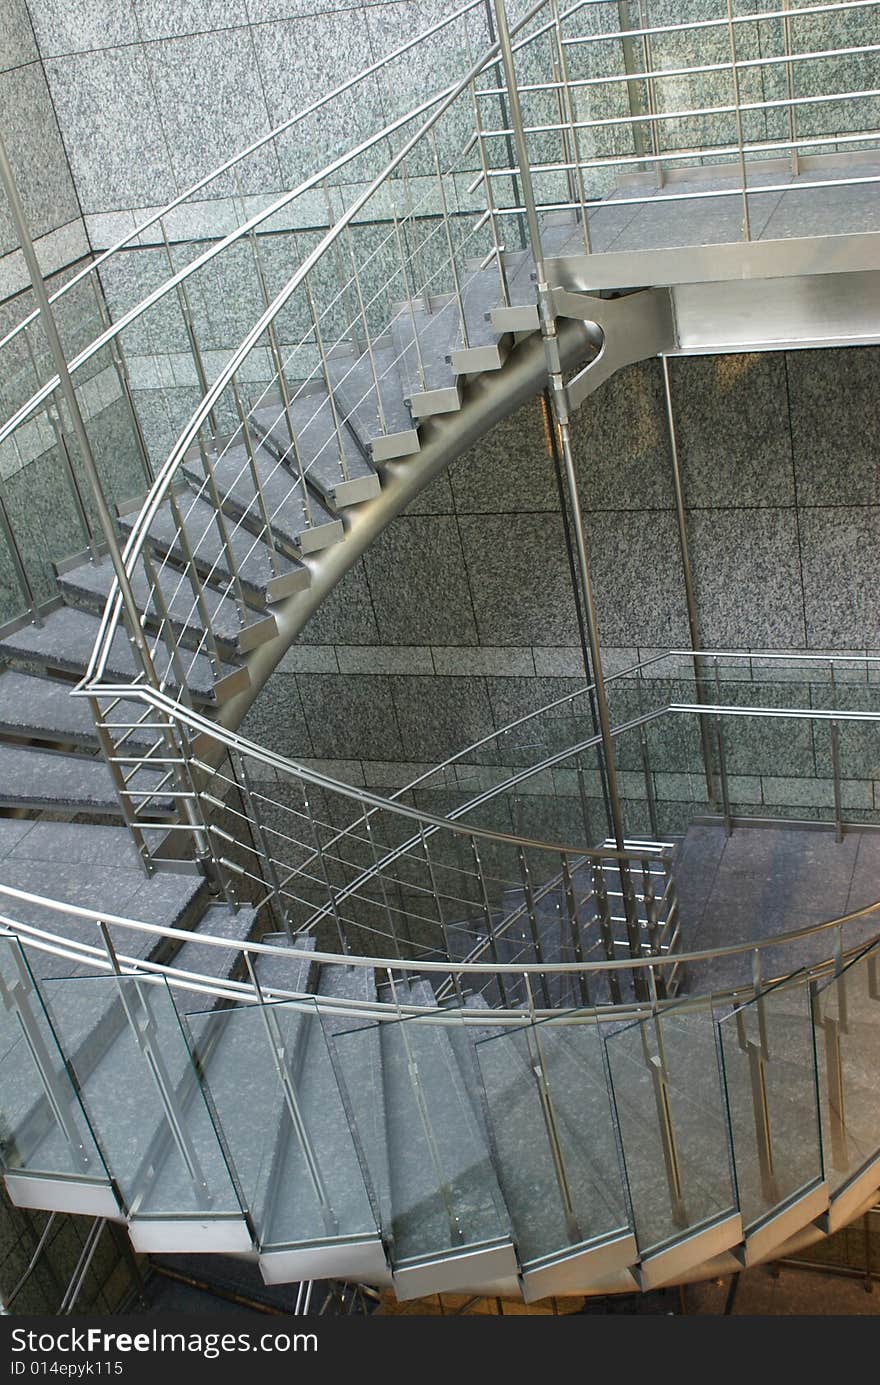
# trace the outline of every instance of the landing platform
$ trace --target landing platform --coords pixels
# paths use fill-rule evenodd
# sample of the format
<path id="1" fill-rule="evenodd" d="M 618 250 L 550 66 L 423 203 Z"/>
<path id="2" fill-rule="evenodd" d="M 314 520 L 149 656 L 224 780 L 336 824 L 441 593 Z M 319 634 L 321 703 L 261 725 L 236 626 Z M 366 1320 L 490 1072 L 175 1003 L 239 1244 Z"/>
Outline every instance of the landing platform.
<path id="1" fill-rule="evenodd" d="M 728 839 L 722 825 L 691 826 L 681 846 L 676 875 L 682 923 L 681 951 L 720 947 L 768 938 L 847 914 L 880 901 L 880 832 L 850 830 L 839 843 L 833 832 L 793 826 L 735 828 Z M 689 966 L 682 989 L 685 994 L 749 984 L 752 966 L 747 955 Z M 833 934 L 826 932 L 783 947 L 769 946 L 762 952 L 762 972 L 769 977 L 786 973 L 830 955 Z M 880 902 L 870 914 L 845 928 L 844 945 L 848 950 L 880 934 Z"/>

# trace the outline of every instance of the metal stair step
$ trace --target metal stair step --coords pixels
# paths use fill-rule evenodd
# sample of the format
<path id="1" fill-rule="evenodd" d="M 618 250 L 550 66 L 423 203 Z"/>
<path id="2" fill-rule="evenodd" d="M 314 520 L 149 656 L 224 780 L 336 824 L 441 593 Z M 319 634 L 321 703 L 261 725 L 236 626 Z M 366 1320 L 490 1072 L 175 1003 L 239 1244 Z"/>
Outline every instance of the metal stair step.
<path id="1" fill-rule="evenodd" d="M 297 1102 L 309 1153 L 321 1181 L 320 1196 L 313 1185 L 303 1144 L 289 1120 L 282 1121 L 271 1179 L 273 1196 L 268 1206 L 260 1259 L 261 1271 L 269 1284 L 302 1276 L 314 1255 L 313 1265 L 335 1273 L 364 1272 L 369 1264 L 372 1278 L 386 1278 L 385 1259 L 354 1141 L 338 1097 L 327 1037 L 358 1022 L 356 1017 L 316 1013 L 306 1019 L 298 1045 L 295 1084 Z M 363 968 L 329 966 L 322 969 L 317 994 L 358 1003 L 376 997 L 372 973 Z M 324 1243 L 318 1255 L 310 1249 Z"/>
<path id="2" fill-rule="evenodd" d="M 278 631 L 272 616 L 249 611 L 245 625 L 240 622 L 238 607 L 232 597 L 206 586 L 204 597 L 214 635 L 222 651 L 232 657 L 246 653 L 274 636 Z M 170 615 L 177 638 L 187 647 L 204 647 L 204 627 L 192 588 L 185 574 L 167 566 L 156 574 L 164 605 Z M 67 603 L 101 615 L 114 578 L 114 571 L 108 558 L 99 563 L 84 563 L 59 575 L 58 582 Z M 146 612 L 147 629 L 157 630 L 163 617 L 146 573 L 140 568 L 131 580 L 134 597 L 141 612 Z"/>
<path id="3" fill-rule="evenodd" d="M 35 809 L 38 808 L 82 812 L 89 811 L 119 815 L 121 810 L 110 771 L 102 759 L 38 749 L 31 747 L 0 743 L 0 806 Z M 137 769 L 129 783 L 129 791 L 134 795 L 143 794 L 138 803 L 148 804 L 150 813 L 161 817 L 172 815 L 175 802 L 162 791 L 167 788 L 166 776 L 160 771 Z"/>
<path id="4" fill-rule="evenodd" d="M 353 434 L 340 416 L 338 435 L 327 389 L 310 387 L 309 392 L 295 395 L 289 405 L 289 415 L 299 461 L 310 485 L 318 491 L 332 510 L 363 502 L 379 494 L 379 478 L 370 463 L 362 453 Z M 278 460 L 295 460 L 282 403 L 279 399 L 251 412 L 253 426 L 267 447 Z M 341 464 L 339 435 L 344 449 L 345 475 Z"/>
<path id="5" fill-rule="evenodd" d="M 488 1154 L 441 1017 L 444 1012 L 437 1010 L 438 1021 L 406 1020 L 379 1026 L 393 1217 L 393 1254 L 395 1286 L 399 1297 L 408 1298 L 483 1281 L 503 1280 L 516 1271 L 506 1212 Z M 432 989 L 426 982 L 397 983 L 400 1002 L 430 1007 L 435 1004 Z M 357 1035 L 337 1038 L 337 1050 L 350 1043 Z M 364 1097 L 350 1091 L 357 1114 Z"/>
<path id="6" fill-rule="evenodd" d="M 257 608 L 278 601 L 309 586 L 310 576 L 308 568 L 281 551 L 272 552 L 269 546 L 246 530 L 230 525 L 230 547 L 246 596 Z M 203 579 L 225 587 L 233 575 L 218 530 L 212 508 L 204 501 L 193 496 L 187 491 L 179 500 L 183 520 L 189 536 L 195 565 Z M 168 555 L 181 566 L 185 563 L 185 555 L 170 507 L 166 506 L 159 510 L 150 528 L 150 542 L 154 550 L 163 556 Z M 135 514 L 120 517 L 120 526 L 128 532 L 134 523 Z"/>
<path id="7" fill-rule="evenodd" d="M 344 533 L 342 523 L 327 511 L 318 499 L 294 472 L 295 462 L 291 461 L 291 469 L 277 461 L 264 446 L 255 449 L 255 465 L 275 543 L 296 557 L 325 548 L 342 540 Z M 249 468 L 248 452 L 243 441 L 228 446 L 214 461 L 214 473 L 222 510 L 258 537 L 262 535 L 264 527 Z M 183 472 L 196 494 L 203 498 L 205 479 L 199 457 L 189 454 L 183 463 Z"/>
<path id="8" fill-rule="evenodd" d="M 454 300 L 438 302 L 435 312 L 430 314 L 414 303 L 403 305 L 392 320 L 390 328 L 395 350 L 398 356 L 400 373 L 406 383 L 406 398 L 412 417 L 416 422 L 431 415 L 457 411 L 462 406 L 459 379 L 447 357 L 453 343 L 458 340 L 460 325 Z"/>
<path id="9" fill-rule="evenodd" d="M 14 669 L 9 669 L 0 675 L 0 734 L 23 739 L 72 744 L 98 748 L 98 736 L 88 699 L 71 696 L 72 686 L 69 682 L 22 673 Z M 121 702 L 115 709 L 110 719 L 136 720 L 145 714 L 143 705 L 132 702 Z M 153 743 L 152 733 L 134 730 L 127 744 L 144 747 Z"/>
<path id="10" fill-rule="evenodd" d="M 344 418 L 364 451 L 375 463 L 415 454 L 419 449 L 418 433 L 405 400 L 407 391 L 398 369 L 397 352 L 390 341 L 388 345 L 372 347 L 372 360 L 367 352 L 356 356 L 353 350 L 332 352 L 328 362 L 328 373 L 340 416 Z M 384 427 L 380 419 L 380 403 Z"/>
<path id="11" fill-rule="evenodd" d="M 197 940 L 200 934 L 207 934 L 228 939 L 232 942 L 242 943 L 250 939 L 256 923 L 257 910 L 244 906 L 236 910 L 227 905 L 214 904 L 209 907 L 193 931 L 193 940 L 181 944 L 173 959 L 175 968 L 209 977 L 219 982 L 231 979 L 241 967 L 240 954 L 234 949 L 224 949 Z M 198 992 L 175 989 L 175 1001 L 179 1012 L 183 1015 L 208 1008 L 212 997 Z"/>
<path id="12" fill-rule="evenodd" d="M 96 616 L 74 608 L 63 607 L 45 615 L 42 626 L 27 625 L 0 641 L 0 659 L 13 663 L 20 668 L 60 669 L 80 674 L 84 674 L 97 637 L 100 623 Z M 249 685 L 247 669 L 224 665 L 225 677 L 216 685 L 210 662 L 202 655 L 188 657 L 187 687 L 194 698 L 203 702 L 213 702 Z M 129 682 L 136 673 L 136 663 L 127 635 L 121 630 L 113 640 L 107 664 L 107 675 Z M 156 673 L 173 687 L 178 686 L 167 657 L 161 649 L 155 652 Z"/>

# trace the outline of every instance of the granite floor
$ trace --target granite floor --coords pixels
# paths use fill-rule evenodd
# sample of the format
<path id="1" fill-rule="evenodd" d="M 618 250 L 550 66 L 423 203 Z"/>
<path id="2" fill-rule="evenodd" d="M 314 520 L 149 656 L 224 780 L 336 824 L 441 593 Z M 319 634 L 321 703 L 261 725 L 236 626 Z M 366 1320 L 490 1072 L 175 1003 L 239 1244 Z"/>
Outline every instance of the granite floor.
<path id="1" fill-rule="evenodd" d="M 838 843 L 833 832 L 793 827 L 736 827 L 728 838 L 722 825 L 690 827 L 681 847 L 676 874 L 682 924 L 682 951 L 692 951 L 768 939 L 864 909 L 870 911 L 844 926 L 844 948 L 849 949 L 869 940 L 880 931 L 880 904 L 871 911 L 868 907 L 880 900 L 880 833 L 851 831 Z M 831 935 L 824 933 L 762 950 L 762 969 L 765 976 L 785 975 L 830 954 Z M 749 955 L 693 965 L 688 970 L 688 990 L 747 984 L 751 977 L 751 959 Z"/>
<path id="2" fill-rule="evenodd" d="M 594 253 L 620 252 L 737 242 L 741 239 L 744 209 L 738 165 L 719 166 L 718 171 L 695 170 L 695 176 L 653 185 L 632 182 L 619 185 L 602 204 L 589 210 L 590 247 Z M 841 160 L 830 166 L 810 168 L 796 175 L 789 171 L 747 172 L 750 237 L 753 241 L 813 236 L 853 234 L 880 230 L 880 197 L 878 193 L 880 158 L 859 153 L 853 160 Z M 584 249 L 581 229 L 573 227 L 569 236 L 545 247 L 550 256 L 577 255 Z M 850 186 L 837 185 L 850 178 Z"/>

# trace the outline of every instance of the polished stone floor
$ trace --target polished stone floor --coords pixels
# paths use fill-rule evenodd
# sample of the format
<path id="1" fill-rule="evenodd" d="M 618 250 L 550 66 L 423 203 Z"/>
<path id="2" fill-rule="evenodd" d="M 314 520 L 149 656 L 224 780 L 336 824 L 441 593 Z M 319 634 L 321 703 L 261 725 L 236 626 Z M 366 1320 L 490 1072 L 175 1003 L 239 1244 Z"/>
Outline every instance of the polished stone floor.
<path id="1" fill-rule="evenodd" d="M 770 939 L 877 905 L 876 909 L 844 926 L 844 949 L 859 946 L 880 931 L 880 833 L 852 831 L 837 843 L 834 832 L 793 827 L 736 827 L 729 839 L 720 825 L 691 827 L 680 850 L 676 874 L 682 924 L 682 951 L 693 951 Z M 831 954 L 831 936 L 827 931 L 784 945 L 772 945 L 762 949 L 762 975 L 783 975 Z M 751 975 L 751 957 L 739 956 L 722 961 L 694 964 L 689 968 L 687 990 L 747 984 Z"/>
<path id="2" fill-rule="evenodd" d="M 591 248 L 595 254 L 730 243 L 741 240 L 744 211 L 738 165 L 733 164 L 661 184 L 620 184 L 602 205 L 589 210 Z M 880 158 L 860 154 L 857 159 L 808 169 L 796 175 L 789 171 L 747 172 L 750 239 L 756 241 L 880 231 L 880 182 Z M 573 228 L 544 247 L 550 256 L 577 255 L 584 249 L 580 229 Z"/>

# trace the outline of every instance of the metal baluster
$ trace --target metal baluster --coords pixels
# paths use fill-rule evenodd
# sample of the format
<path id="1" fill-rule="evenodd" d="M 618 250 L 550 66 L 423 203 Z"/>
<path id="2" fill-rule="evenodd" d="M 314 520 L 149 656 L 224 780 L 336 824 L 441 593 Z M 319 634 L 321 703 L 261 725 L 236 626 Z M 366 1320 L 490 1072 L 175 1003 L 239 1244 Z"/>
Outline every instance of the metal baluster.
<path id="1" fill-rule="evenodd" d="M 630 117 L 628 122 L 631 128 L 634 154 L 639 157 L 644 156 L 647 150 L 649 141 L 645 137 L 645 121 L 641 109 L 641 95 L 638 81 L 634 76 L 628 76 L 626 83 L 627 95 Z M 636 28 L 630 13 L 629 0 L 617 0 L 620 31 L 624 34 L 621 40 L 621 53 L 624 71 L 628 74 L 633 74 L 639 70 L 640 64 L 636 55 L 636 45 L 633 37 L 628 36 L 625 31 Z"/>
<path id="2" fill-rule="evenodd" d="M 374 349 L 356 258 L 350 223 L 345 227 L 345 236 L 352 272 L 359 312 L 363 326 L 366 352 L 368 356 L 376 399 L 377 421 L 380 431 L 385 435 L 388 431 L 380 385 L 375 362 Z"/>
<path id="3" fill-rule="evenodd" d="M 288 911 L 284 904 L 276 863 L 272 855 L 267 834 L 256 801 L 245 757 L 238 751 L 230 748 L 229 756 L 232 773 L 241 794 L 244 808 L 256 840 L 256 856 L 261 875 L 268 876 L 269 896 L 272 901 L 276 918 L 292 944 L 297 940 Z"/>
<path id="4" fill-rule="evenodd" d="M 731 73 L 732 79 L 742 192 L 743 213 L 742 236 L 746 241 L 751 241 L 750 217 L 748 199 L 747 183 L 739 77 L 737 61 L 736 41 L 733 10 L 733 0 L 727 0 L 728 31 L 731 60 Z"/>
<path id="5" fill-rule="evenodd" d="M 581 219 L 585 253 L 591 254 L 591 246 L 587 202 L 580 148 L 580 138 L 576 116 L 574 96 L 570 81 L 567 53 L 563 39 L 558 0 L 551 0 L 550 11 L 555 34 L 559 73 L 561 105 L 561 117 L 568 125 L 570 148 L 569 158 L 573 156 L 577 197 L 571 199 L 579 201 L 579 214 Z"/>
<path id="6" fill-rule="evenodd" d="M 231 382 L 234 401 L 248 459 L 248 466 L 258 505 L 262 526 L 261 541 L 267 546 L 269 563 L 273 576 L 277 577 L 279 570 L 276 546 L 262 484 L 258 471 L 252 437 L 247 424 L 247 419 L 239 389 L 237 380 L 234 376 Z"/>
<path id="7" fill-rule="evenodd" d="M 163 640 L 168 654 L 169 661 L 159 689 L 167 683 L 171 670 L 177 683 L 177 694 L 186 705 L 192 706 L 192 697 L 187 684 L 187 673 L 178 639 L 163 592 L 160 587 L 148 545 L 144 545 L 140 555 L 148 585 L 147 612 L 151 596 L 159 624 L 159 638 Z"/>
<path id="8" fill-rule="evenodd" d="M 119 337 L 115 335 L 109 343 L 110 356 L 136 439 L 138 453 L 148 491 L 152 487 L 154 477 L 144 434 L 134 403 L 129 374 Z M 89 278 L 100 319 L 104 330 L 111 328 L 111 321 L 96 274 L 91 274 Z"/>
<path id="9" fill-rule="evenodd" d="M 419 1023 L 418 1019 L 404 1018 L 399 1003 L 392 973 L 389 968 L 388 975 L 394 1003 L 397 1007 L 400 1017 L 397 1023 L 397 1030 L 404 1047 L 407 1067 L 432 1166 L 446 1214 L 453 1242 L 463 1243 L 465 1239 L 464 1232 L 452 1198 L 448 1182 L 444 1173 L 439 1151 L 434 1134 L 429 1111 L 422 1084 L 417 1060 L 412 1048 L 410 1032 L 407 1026 L 411 1023 Z"/>
<path id="10" fill-rule="evenodd" d="M 785 63 L 787 91 L 790 103 L 788 110 L 789 136 L 792 145 L 790 153 L 792 175 L 798 176 L 800 170 L 800 162 L 797 144 L 797 109 L 794 103 L 795 91 L 793 66 L 790 60 Z M 792 48 L 791 19 L 789 14 L 791 7 L 791 0 L 782 0 L 782 7 L 786 12 L 783 22 L 784 51 L 786 58 L 790 59 Z"/>
<path id="11" fill-rule="evenodd" d="M 835 829 L 835 838 L 838 843 L 842 841 L 844 833 L 839 736 L 839 725 L 835 717 L 830 720 L 830 740 Z M 829 661 L 832 701 L 832 706 L 836 708 L 837 694 L 834 665 L 833 661 Z"/>
<path id="12" fill-rule="evenodd" d="M 303 282 L 321 364 L 321 370 L 326 385 L 338 450 L 338 460 L 343 480 L 349 479 L 348 464 L 342 427 L 339 417 L 335 396 L 330 377 L 328 360 L 324 345 L 319 318 L 315 308 L 310 276 L 307 274 Z"/>
<path id="13" fill-rule="evenodd" d="M 315 852 L 331 908 L 341 951 L 346 954 L 350 951 L 334 891 L 331 886 L 327 864 L 320 841 L 318 826 L 313 815 L 310 800 L 305 781 L 302 781 L 301 785 L 306 817 L 309 823 Z"/>
<path id="14" fill-rule="evenodd" d="M 614 937 L 602 860 L 592 857 L 590 865 L 599 934 L 606 960 L 611 961 L 616 960 Z M 613 1004 L 621 1003 L 621 992 L 619 976 L 617 969 L 610 969 L 608 973 L 608 982 Z"/>
<path id="15" fill-rule="evenodd" d="M 53 392 L 50 403 L 47 403 L 46 410 L 64 466 L 82 534 L 91 560 L 95 562 L 99 561 L 99 551 L 75 469 L 63 423 L 61 408 Z"/>
<path id="16" fill-rule="evenodd" d="M 399 222 L 396 209 L 392 206 L 392 215 L 395 233 L 395 237 L 400 263 L 404 299 L 411 322 L 416 360 L 416 373 L 420 392 L 426 392 L 426 378 L 415 314 L 412 291 L 410 284 Z M 405 350 L 400 362 L 401 374 L 408 374 L 405 366 L 407 355 Z"/>
<path id="17" fill-rule="evenodd" d="M 642 40 L 643 47 L 644 69 L 646 76 L 645 83 L 648 111 L 650 117 L 649 130 L 651 149 L 657 160 L 654 166 L 655 176 L 658 187 L 663 187 L 665 183 L 665 173 L 659 158 L 660 154 L 656 99 L 654 86 L 653 67 L 650 36 L 646 31 Z M 648 0 L 639 0 L 640 19 L 642 28 L 646 30 L 650 27 L 648 8 Z"/>
<path id="18" fill-rule="evenodd" d="M 199 387 L 202 397 L 208 393 L 209 383 L 195 329 L 195 323 L 187 288 L 185 283 L 181 281 L 176 286 L 175 290 L 193 360 Z M 176 271 L 164 221 L 160 221 L 161 231 L 170 273 L 173 277 Z M 216 413 L 213 408 L 207 416 L 212 434 L 216 436 L 219 431 Z"/>
<path id="19" fill-rule="evenodd" d="M 450 264 L 461 330 L 462 348 L 467 350 L 469 346 L 465 309 L 451 229 L 451 223 L 434 126 L 430 131 L 433 156 L 440 199 L 441 211 L 446 243 Z"/>
<path id="20" fill-rule="evenodd" d="M 470 87 L 474 112 L 475 127 L 486 206 L 493 245 L 493 254 L 498 268 L 502 302 L 505 307 L 510 307 L 510 297 L 506 266 L 504 260 L 505 247 L 499 240 L 495 197 L 488 166 L 482 120 L 475 82 L 471 82 Z"/>
<path id="21" fill-rule="evenodd" d="M 566 911 L 568 919 L 573 959 L 582 965 L 584 961 L 581 934 L 581 925 L 572 873 L 567 854 L 561 853 L 561 870 L 563 882 Z M 579 972 L 577 979 L 581 1004 L 587 1006 L 591 1004 L 589 984 L 586 972 Z"/>
<path id="22" fill-rule="evenodd" d="M 374 875 L 378 882 L 383 908 L 386 918 L 391 939 L 397 956 L 402 960 L 402 954 L 396 927 L 388 897 L 383 873 L 379 868 L 379 855 L 373 834 L 370 814 L 364 806 L 362 815 L 372 858 Z"/>
<path id="23" fill-rule="evenodd" d="M 731 837 L 733 828 L 730 805 L 723 732 L 723 719 L 717 711 L 714 717 L 717 753 L 718 759 L 718 774 L 721 791 L 724 828 L 726 836 Z M 716 699 L 719 705 L 721 700 L 719 670 L 719 662 L 716 656 L 713 660 L 713 665 L 716 694 Z"/>
<path id="24" fill-rule="evenodd" d="M 278 339 L 274 318 L 266 326 L 270 355 L 273 362 L 282 404 L 284 423 L 291 445 L 295 443 L 290 397 L 283 365 L 283 356 Z M 255 228 L 251 227 L 248 236 L 264 310 L 268 310 L 271 302 L 263 258 Z M 239 168 L 235 168 L 235 181 L 244 219 L 244 196 L 241 188 Z M 247 443 L 249 432 L 245 419 L 239 411 L 243 434 Z M 237 394 L 237 383 L 233 380 L 233 387 Z"/>
<path id="25" fill-rule="evenodd" d="M 244 953 L 251 982 L 257 995 L 261 1018 L 282 1092 L 283 1099 L 304 1159 L 309 1180 L 320 1207 L 326 1230 L 332 1235 L 338 1233 L 338 1219 L 333 1210 L 317 1157 L 299 1103 L 293 1079 L 289 1069 L 286 1046 L 279 1027 L 275 1007 L 265 1002 L 262 989 L 250 953 Z"/>
<path id="26" fill-rule="evenodd" d="M 200 578 L 177 498 L 172 485 L 168 490 L 167 500 L 177 531 L 177 538 L 182 551 L 185 571 L 204 630 L 204 640 L 215 680 L 219 681 L 223 674 L 222 661 L 213 628 L 213 623 L 203 584 Z"/>
<path id="27" fill-rule="evenodd" d="M 14 1013 L 36 1068 L 48 1104 L 55 1120 L 82 1171 L 91 1172 L 91 1160 L 86 1151 L 75 1117 L 76 1099 L 65 1075 L 60 1079 L 31 1002 L 36 990 L 33 978 L 18 942 L 12 941 L 8 950 L 18 974 L 17 979 L 10 985 L 0 970 L 0 1000 L 7 1012 Z"/>
<path id="28" fill-rule="evenodd" d="M 472 835 L 469 839 L 480 892 L 481 902 L 491 958 L 497 967 L 500 963 L 495 932 L 485 879 L 476 840 Z M 496 973 L 497 985 L 503 1008 L 509 1008 L 508 996 L 504 974 Z"/>
<path id="29" fill-rule="evenodd" d="M 584 1238 L 579 1223 L 563 1154 L 557 1119 L 536 1020 L 533 1000 L 528 974 L 524 975 L 531 1023 L 526 1028 L 529 1064 L 537 1089 L 544 1124 L 550 1148 L 556 1182 L 562 1204 L 567 1233 L 572 1243 L 579 1243 Z"/>
<path id="30" fill-rule="evenodd" d="M 434 866 L 428 848 L 424 826 L 420 824 L 420 841 L 430 883 L 431 893 L 437 912 L 438 920 L 443 937 L 447 958 L 452 962 L 456 960 L 452 956 L 448 930 L 442 906 L 440 893 L 437 884 Z M 461 986 L 461 973 L 451 971 L 450 976 L 460 1009 L 465 1005 Z"/>
<path id="31" fill-rule="evenodd" d="M 537 917 L 529 867 L 524 849 L 519 845 L 517 852 L 519 868 L 535 960 L 540 963 L 544 961 L 543 949 Z M 545 1008 L 552 1008 L 546 973 L 541 972 L 540 981 Z"/>
<path id="32" fill-rule="evenodd" d="M 208 487 L 209 496 L 214 519 L 231 578 L 232 589 L 240 623 L 243 627 L 248 622 L 248 612 L 238 564 L 234 554 L 217 484 L 213 463 L 200 430 L 198 434 L 198 449 Z"/>
<path id="33" fill-rule="evenodd" d="M 108 926 L 103 920 L 98 920 L 98 926 L 117 984 L 121 1004 L 136 1044 L 146 1064 L 158 1095 L 172 1139 L 183 1162 L 195 1192 L 197 1203 L 203 1208 L 210 1208 L 214 1201 L 195 1146 L 187 1128 L 176 1090 L 168 1072 L 158 1040 L 158 1028 L 144 991 L 145 982 L 134 977 L 124 978 Z M 131 1003 L 132 993 L 137 999 L 137 1005 Z"/>
<path id="34" fill-rule="evenodd" d="M 651 1053 L 648 1041 L 648 1021 L 643 1021 L 639 1028 L 645 1062 L 651 1077 L 667 1177 L 667 1183 L 673 1219 L 680 1226 L 686 1226 L 688 1221 L 683 1188 L 680 1159 L 672 1114 L 666 1061 L 659 1016 L 655 1015 L 652 1024 L 658 1049 L 657 1055 Z"/>

